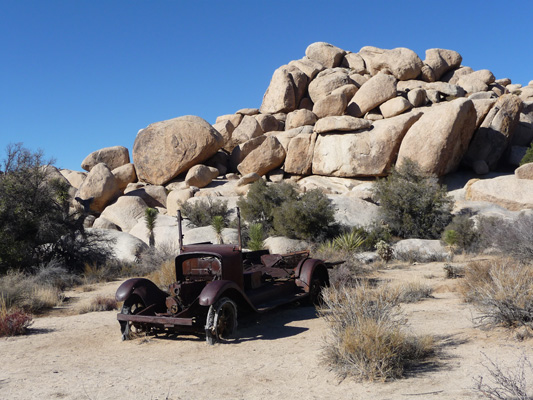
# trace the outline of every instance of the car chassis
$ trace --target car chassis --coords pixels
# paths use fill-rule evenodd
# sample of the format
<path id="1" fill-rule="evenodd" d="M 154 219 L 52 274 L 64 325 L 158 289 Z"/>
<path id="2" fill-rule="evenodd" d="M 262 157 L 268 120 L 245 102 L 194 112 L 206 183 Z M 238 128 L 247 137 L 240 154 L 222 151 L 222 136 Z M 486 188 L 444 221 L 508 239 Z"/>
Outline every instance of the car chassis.
<path id="1" fill-rule="evenodd" d="M 309 258 L 309 251 L 303 251 L 286 254 L 269 254 L 268 250 L 252 251 L 243 251 L 242 246 L 239 209 L 237 209 L 239 225 L 239 244 L 218 244 L 204 243 L 183 245 L 181 213 L 178 213 L 179 241 L 180 253 L 175 259 L 176 282 L 170 285 L 168 293 L 146 278 L 133 278 L 122 283 L 116 293 L 116 300 L 123 303 L 122 311 L 117 315 L 124 341 L 137 332 L 199 334 L 204 333 L 209 344 L 228 338 L 233 334 L 237 325 L 237 314 L 254 312 L 263 313 L 283 304 L 304 301 L 317 304 L 322 288 L 329 285 L 328 269 L 335 265 L 319 259 Z"/>

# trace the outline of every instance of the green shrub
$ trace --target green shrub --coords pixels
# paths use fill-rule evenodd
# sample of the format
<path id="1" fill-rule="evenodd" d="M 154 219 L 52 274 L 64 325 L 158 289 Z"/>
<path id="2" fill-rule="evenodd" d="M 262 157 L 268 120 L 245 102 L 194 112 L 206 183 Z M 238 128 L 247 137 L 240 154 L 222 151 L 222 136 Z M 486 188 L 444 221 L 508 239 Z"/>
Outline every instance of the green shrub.
<path id="1" fill-rule="evenodd" d="M 220 200 L 209 197 L 193 202 L 186 202 L 180 207 L 184 217 L 189 218 L 190 224 L 199 227 L 212 225 L 213 217 L 220 216 L 223 218 L 225 225 L 227 225 L 230 212 L 228 209 L 226 200 Z"/>
<path id="2" fill-rule="evenodd" d="M 240 198 L 237 204 L 240 209 L 243 219 L 251 223 L 261 223 L 267 232 L 273 228 L 274 215 L 273 210 L 279 207 L 283 204 L 298 199 L 298 194 L 294 186 L 286 182 L 282 182 L 277 184 L 268 185 L 262 178 L 252 184 L 245 198 Z"/>
<path id="3" fill-rule="evenodd" d="M 478 247 L 479 241 L 479 234 L 472 219 L 467 215 L 461 215 L 463 214 L 454 216 L 451 223 L 447 226 L 442 235 L 442 239 L 448 246 L 460 249 L 462 251 L 469 251 L 474 250 Z"/>
<path id="4" fill-rule="evenodd" d="M 277 184 L 267 185 L 262 179 L 253 184 L 245 198 L 241 198 L 238 202 L 243 218 L 250 223 L 261 223 L 265 231 L 295 239 L 316 240 L 331 235 L 335 228 L 334 209 L 329 199 L 320 190 L 312 190 L 299 195 L 293 185 L 285 182 Z"/>
<path id="5" fill-rule="evenodd" d="M 378 255 L 383 261 L 388 262 L 392 259 L 394 254 L 393 247 L 388 243 L 382 240 L 380 240 L 376 245 L 376 251 Z"/>
<path id="6" fill-rule="evenodd" d="M 520 166 L 525 164 L 533 162 L 533 144 L 532 142 L 530 146 L 527 150 L 524 156 L 520 162 Z"/>
<path id="7" fill-rule="evenodd" d="M 376 182 L 374 190 L 380 205 L 380 213 L 382 218 L 389 226 L 393 234 L 397 235 L 403 238 L 413 238 L 436 239 L 452 219 L 451 210 L 454 201 L 448 196 L 444 187 L 439 185 L 435 177 L 425 175 L 416 162 L 407 159 L 399 167 L 395 168 L 387 178 L 381 179 Z"/>

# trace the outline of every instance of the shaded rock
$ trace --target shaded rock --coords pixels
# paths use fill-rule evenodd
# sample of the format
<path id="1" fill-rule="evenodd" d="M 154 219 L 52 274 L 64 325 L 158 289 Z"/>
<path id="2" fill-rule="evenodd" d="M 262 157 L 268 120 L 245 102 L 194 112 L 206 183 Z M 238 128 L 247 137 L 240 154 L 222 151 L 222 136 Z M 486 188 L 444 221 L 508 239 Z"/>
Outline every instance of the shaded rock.
<path id="1" fill-rule="evenodd" d="M 426 82 L 434 82 L 437 80 L 435 74 L 433 70 L 429 65 L 425 64 L 423 64 L 420 74 L 419 79 L 420 79 Z"/>
<path id="2" fill-rule="evenodd" d="M 235 130 L 235 126 L 233 124 L 229 119 L 224 119 L 226 120 L 221 120 L 221 121 L 214 124 L 213 127 L 217 132 L 219 132 L 223 139 L 224 147 L 231 141 L 233 131 Z"/>
<path id="3" fill-rule="evenodd" d="M 522 146 L 510 146 L 510 149 L 507 154 L 506 160 L 509 165 L 518 166 L 519 166 L 521 161 L 525 155 L 528 149 L 528 147 Z"/>
<path id="4" fill-rule="evenodd" d="M 114 146 L 101 149 L 91 153 L 83 160 L 81 166 L 83 170 L 89 171 L 96 165 L 100 163 L 104 163 L 108 166 L 110 170 L 114 169 L 130 162 L 129 154 L 128 149 L 122 146 Z"/>
<path id="5" fill-rule="evenodd" d="M 270 171 L 267 176 L 268 176 L 268 180 L 274 183 L 278 183 L 282 182 L 285 176 L 285 172 L 281 169 L 276 169 L 271 171 Z"/>
<path id="6" fill-rule="evenodd" d="M 322 133 L 334 131 L 355 131 L 368 128 L 373 124 L 371 122 L 365 119 L 348 116 L 329 116 L 321 119 L 317 121 L 314 127 L 314 132 L 318 133 Z"/>
<path id="7" fill-rule="evenodd" d="M 448 72 L 442 76 L 441 81 L 450 83 L 451 84 L 457 84 L 458 81 L 461 76 L 464 76 L 474 72 L 472 68 L 468 67 L 461 67 L 454 70 L 452 70 Z"/>
<path id="8" fill-rule="evenodd" d="M 317 116 L 313 112 L 306 109 L 300 109 L 292 112 L 288 113 L 285 125 L 285 129 L 288 130 L 307 125 L 314 125 L 317 120 Z"/>
<path id="9" fill-rule="evenodd" d="M 447 83 L 443 82 L 435 82 L 431 83 L 428 83 L 423 87 L 427 90 L 435 90 L 442 94 L 446 96 L 456 97 L 464 97 L 466 93 L 464 89 L 460 86 Z"/>
<path id="10" fill-rule="evenodd" d="M 379 109 L 379 107 L 376 107 L 365 114 L 364 119 L 365 119 L 372 122 L 378 121 L 384 119 L 384 118 Z"/>
<path id="11" fill-rule="evenodd" d="M 111 172 L 115 177 L 120 191 L 124 191 L 128 185 L 128 184 L 133 183 L 137 181 L 137 177 L 134 165 L 130 163 L 128 163 L 112 170 Z"/>
<path id="12" fill-rule="evenodd" d="M 319 63 L 326 68 L 332 68 L 340 66 L 346 52 L 339 48 L 328 43 L 322 42 L 315 42 L 308 46 L 305 52 L 306 56 L 310 59 L 315 61 Z"/>
<path id="13" fill-rule="evenodd" d="M 409 91 L 407 94 L 408 101 L 414 106 L 412 107 L 419 107 L 424 106 L 427 102 L 426 92 L 424 89 L 420 88 L 416 88 L 414 89 Z"/>
<path id="14" fill-rule="evenodd" d="M 242 121 L 235 129 L 232 134 L 232 137 L 229 143 L 227 143 L 224 147 L 225 150 L 230 151 L 236 146 L 256 137 L 260 136 L 264 133 L 256 119 L 252 116 L 244 116 Z"/>
<path id="15" fill-rule="evenodd" d="M 212 182 L 219 174 L 218 168 L 210 167 L 200 164 L 194 166 L 189 169 L 185 178 L 185 181 L 188 186 L 194 186 L 199 188 L 203 188 Z"/>
<path id="16" fill-rule="evenodd" d="M 237 168 L 240 173 L 244 175 L 254 172 L 262 176 L 268 172 L 281 166 L 285 160 L 286 152 L 280 142 L 273 136 L 269 136 L 259 147 L 254 150 L 239 164 Z"/>
<path id="17" fill-rule="evenodd" d="M 117 180 L 107 165 L 103 163 L 92 166 L 91 170 L 76 193 L 75 198 L 81 200 L 80 205 L 84 202 L 89 202 L 90 210 L 97 213 L 102 212 L 106 206 L 116 199 L 120 193 L 120 191 Z"/>
<path id="18" fill-rule="evenodd" d="M 107 207 L 102 213 L 100 217 L 105 219 L 118 226 L 122 231 L 127 232 L 137 224 L 138 220 L 144 218 L 145 210 L 147 208 L 147 204 L 139 196 L 121 196 L 115 203 Z"/>
<path id="19" fill-rule="evenodd" d="M 101 217 L 99 217 L 94 220 L 94 222 L 91 227 L 94 228 L 99 229 L 120 230 L 120 227 L 106 219 Z M 90 216 L 93 217 L 94 219 L 94 216 Z"/>
<path id="20" fill-rule="evenodd" d="M 462 57 L 457 51 L 435 48 L 431 49 L 427 49 L 425 55 L 426 53 L 426 58 L 423 63 L 430 67 L 433 73 L 434 79 L 435 81 L 440 79 L 444 74 L 450 70 L 455 69 L 459 67 L 462 61 Z"/>
<path id="21" fill-rule="evenodd" d="M 514 174 L 507 176 L 502 176 L 491 179 L 477 180 L 469 181 L 466 188 L 466 199 L 473 201 L 487 201 L 498 205 L 512 211 L 519 211 L 525 209 L 533 209 L 533 180 L 525 179 L 517 179 Z"/>
<path id="22" fill-rule="evenodd" d="M 153 208 L 157 207 L 161 207 L 166 208 L 167 197 L 167 193 L 165 187 L 157 185 L 149 185 L 133 190 L 126 190 L 124 196 L 132 196 L 139 197 L 145 202 L 147 206 Z"/>
<path id="23" fill-rule="evenodd" d="M 261 128 L 262 131 L 265 132 L 281 130 L 280 125 L 278 121 L 273 115 L 267 114 L 259 114 L 255 116 L 255 118 Z"/>
<path id="24" fill-rule="evenodd" d="M 205 165 L 209 167 L 215 167 L 218 171 L 218 176 L 224 175 L 227 173 L 229 165 L 229 156 L 226 152 L 222 151 L 218 151 L 217 153 L 205 162 Z"/>
<path id="25" fill-rule="evenodd" d="M 388 100 L 396 96 L 396 80 L 393 76 L 379 73 L 364 84 L 360 88 L 349 103 L 346 110 L 347 114 L 357 117 L 363 116 L 364 114 Z"/>
<path id="26" fill-rule="evenodd" d="M 472 167 L 473 171 L 478 175 L 485 175 L 489 173 L 490 169 L 487 163 L 483 160 L 477 160 L 473 163 Z"/>
<path id="27" fill-rule="evenodd" d="M 468 96 L 469 99 L 474 100 L 481 100 L 494 99 L 494 100 L 498 97 L 494 92 L 490 91 L 488 92 L 477 92 L 472 94 Z"/>
<path id="28" fill-rule="evenodd" d="M 380 111 L 384 118 L 389 118 L 401 114 L 406 111 L 412 108 L 412 104 L 406 99 L 402 97 L 396 97 L 387 101 L 379 106 Z"/>
<path id="29" fill-rule="evenodd" d="M 420 74 L 423 64 L 417 54 L 411 50 L 406 48 L 397 48 L 390 50 L 382 49 L 370 46 L 365 46 L 359 51 L 359 55 L 364 59 L 366 68 L 371 75 L 375 75 L 379 72 L 391 73 L 397 80 L 405 80 L 414 79 Z"/>
<path id="30" fill-rule="evenodd" d="M 461 160 L 466 151 L 471 138 L 475 130 L 476 114 L 472 101 L 467 99 L 459 99 L 430 108 L 409 130 L 403 139 L 399 150 L 397 164 L 399 165 L 407 158 L 417 162 L 425 173 L 441 176 L 453 171 L 458 167 Z"/>
<path id="31" fill-rule="evenodd" d="M 299 134 L 290 141 L 285 161 L 284 170 L 288 173 L 300 175 L 309 175 L 311 171 L 314 147 L 316 140 L 316 134 Z"/>
<path id="32" fill-rule="evenodd" d="M 364 74 L 369 72 L 366 69 L 365 61 L 364 60 L 359 53 L 349 53 L 345 54 L 344 58 L 341 64 L 342 67 L 349 68 L 354 72 L 360 74 Z"/>
<path id="33" fill-rule="evenodd" d="M 133 157 L 138 179 L 156 185 L 165 184 L 181 173 L 186 171 L 191 167 L 208 159 L 218 151 L 223 145 L 223 138 L 207 121 L 195 116 L 185 116 L 152 124 L 138 133 L 133 147 Z"/>
<path id="34" fill-rule="evenodd" d="M 508 94 L 500 97 L 495 104 L 490 110 L 479 128 L 475 133 L 470 144 L 464 159 L 465 164 L 472 166 L 475 161 L 480 160 L 484 160 L 493 171 L 511 140 L 514 129 L 518 123 L 522 103 L 520 99 L 516 96 Z"/>
<path id="35" fill-rule="evenodd" d="M 314 152 L 312 170 L 313 174 L 346 177 L 369 176 L 382 176 L 386 174 L 394 162 L 401 142 L 408 129 L 421 117 L 422 113 L 417 111 L 375 122 L 372 128 L 358 133 L 330 134 L 322 134 L 318 136 Z"/>

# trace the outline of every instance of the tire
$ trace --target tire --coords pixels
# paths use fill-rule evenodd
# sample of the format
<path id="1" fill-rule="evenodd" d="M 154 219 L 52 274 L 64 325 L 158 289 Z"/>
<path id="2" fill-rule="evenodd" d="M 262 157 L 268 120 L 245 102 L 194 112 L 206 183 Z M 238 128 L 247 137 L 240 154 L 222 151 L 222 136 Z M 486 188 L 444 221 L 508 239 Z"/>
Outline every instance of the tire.
<path id="1" fill-rule="evenodd" d="M 309 294 L 308 301 L 310 305 L 318 306 L 322 305 L 323 301 L 322 296 L 322 291 L 324 287 L 328 286 L 327 278 L 326 280 L 322 274 L 318 273 L 313 275 L 310 285 L 309 290 Z"/>
<path id="2" fill-rule="evenodd" d="M 207 316 L 205 329 L 206 337 L 206 341 L 209 345 L 213 345 L 218 342 L 225 340 L 231 337 L 235 331 L 237 326 L 237 307 L 234 301 L 226 297 L 219 299 L 215 304 L 210 306 Z"/>
<path id="3" fill-rule="evenodd" d="M 139 296 L 134 295 L 129 298 L 125 301 L 121 311 L 122 314 L 130 315 L 139 313 L 143 309 L 145 308 L 145 305 Z M 135 324 L 129 321 L 120 321 L 120 324 L 122 336 L 122 340 L 130 340 L 136 335 L 144 331 L 144 327 Z"/>

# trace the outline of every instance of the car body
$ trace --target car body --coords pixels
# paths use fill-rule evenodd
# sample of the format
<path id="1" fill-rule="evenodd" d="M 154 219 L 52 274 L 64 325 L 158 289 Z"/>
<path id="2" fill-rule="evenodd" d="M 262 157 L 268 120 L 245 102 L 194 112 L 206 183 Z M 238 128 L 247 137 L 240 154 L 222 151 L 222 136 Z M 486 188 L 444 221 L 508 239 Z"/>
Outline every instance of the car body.
<path id="1" fill-rule="evenodd" d="M 308 251 L 285 254 L 269 254 L 268 250 L 252 251 L 243 251 L 240 244 L 212 244 L 208 243 L 184 245 L 180 242 L 180 253 L 175 259 L 176 281 L 170 285 L 167 292 L 162 290 L 149 280 L 144 278 L 136 278 L 125 281 L 116 292 L 116 300 L 123 303 L 122 311 L 116 316 L 120 324 L 123 339 L 128 339 L 134 330 L 174 333 L 205 333 L 207 342 L 211 344 L 224 339 L 233 334 L 237 324 L 237 315 L 250 312 L 260 313 L 265 312 L 283 304 L 299 301 L 317 302 L 322 288 L 329 285 L 328 264 L 322 260 L 310 258 Z"/>

